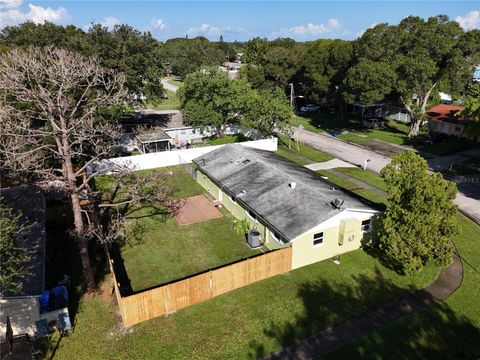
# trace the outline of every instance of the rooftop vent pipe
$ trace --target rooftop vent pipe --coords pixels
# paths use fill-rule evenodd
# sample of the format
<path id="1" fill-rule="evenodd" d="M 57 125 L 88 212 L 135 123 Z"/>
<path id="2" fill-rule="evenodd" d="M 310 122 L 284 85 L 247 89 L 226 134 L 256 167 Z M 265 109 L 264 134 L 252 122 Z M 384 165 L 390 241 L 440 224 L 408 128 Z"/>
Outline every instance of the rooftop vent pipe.
<path id="1" fill-rule="evenodd" d="M 293 182 L 289 183 L 290 188 L 295 189 L 296 185 L 296 182 Z"/>

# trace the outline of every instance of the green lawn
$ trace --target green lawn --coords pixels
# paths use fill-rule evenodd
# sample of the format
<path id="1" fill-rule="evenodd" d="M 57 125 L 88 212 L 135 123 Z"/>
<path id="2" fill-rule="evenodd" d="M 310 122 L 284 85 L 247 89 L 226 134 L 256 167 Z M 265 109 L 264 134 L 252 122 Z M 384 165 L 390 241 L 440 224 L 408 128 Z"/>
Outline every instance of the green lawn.
<path id="1" fill-rule="evenodd" d="M 128 237 L 126 244 L 120 249 L 126 271 L 130 280 L 133 292 L 164 283 L 258 254 L 260 250 L 253 250 L 248 247 L 245 237 L 236 233 L 233 228 L 234 217 L 225 210 L 221 209 L 224 217 L 190 225 L 180 226 L 170 216 L 162 214 L 156 209 L 152 207 L 145 207 L 131 213 L 127 231 Z M 159 184 L 167 184 L 173 189 L 175 198 L 183 198 L 204 193 L 204 189 L 181 167 L 172 167 L 153 171 L 159 174 Z M 104 189 L 112 184 L 111 179 L 103 177 L 97 181 L 97 186 Z M 162 173 L 167 175 L 162 177 Z"/>
<path id="2" fill-rule="evenodd" d="M 166 81 L 172 85 L 179 87 L 179 88 L 183 86 L 184 82 L 179 80 L 172 80 L 174 79 Z"/>
<path id="3" fill-rule="evenodd" d="M 180 102 L 176 94 L 176 93 L 173 92 L 169 90 L 165 90 L 168 96 L 168 99 L 158 100 L 160 101 L 155 102 L 151 102 L 147 101 L 146 104 L 149 107 L 158 110 L 176 110 L 180 109 Z"/>
<path id="4" fill-rule="evenodd" d="M 241 134 L 236 134 L 234 135 L 226 135 L 220 138 L 219 137 L 215 137 L 204 139 L 208 145 L 217 145 L 234 143 L 248 141 L 252 139 Z"/>
<path id="5" fill-rule="evenodd" d="M 324 162 L 333 159 L 333 157 L 321 151 L 305 145 L 298 144 L 292 141 L 291 148 L 288 148 L 288 139 L 281 137 L 278 141 L 278 150 L 275 152 L 279 155 L 297 163 L 301 165 L 305 165 L 309 163 L 313 163 Z"/>
<path id="6" fill-rule="evenodd" d="M 480 352 L 480 307 L 477 302 L 480 297 L 480 288 L 478 284 L 480 280 L 480 227 L 462 215 L 458 215 L 458 221 L 463 233 L 454 240 L 456 248 L 463 260 L 464 277 L 460 289 L 445 301 L 440 304 L 397 322 L 380 331 L 373 332 L 356 342 L 322 358 L 333 359 L 353 358 L 358 359 L 477 359 Z"/>
<path id="7" fill-rule="evenodd" d="M 335 170 L 349 176 L 359 180 L 375 187 L 384 191 L 386 191 L 386 185 L 383 179 L 377 174 L 371 171 L 355 167 L 349 167 L 347 168 L 336 168 Z"/>
<path id="8" fill-rule="evenodd" d="M 62 339 L 55 355 L 56 359 L 128 359 L 132 358 L 145 359 L 153 358 L 164 359 L 247 359 L 271 352 L 366 310 L 374 305 L 383 303 L 423 286 L 433 280 L 438 272 L 438 268 L 430 267 L 418 277 L 403 277 L 385 268 L 374 258 L 361 251 L 355 251 L 341 256 L 341 265 L 337 266 L 328 260 L 295 270 L 287 274 L 274 277 L 179 311 L 169 316 L 157 318 L 134 326 L 130 331 L 123 331 L 119 329 L 115 306 L 101 296 L 84 296 L 77 315 L 75 331 L 69 336 Z"/>

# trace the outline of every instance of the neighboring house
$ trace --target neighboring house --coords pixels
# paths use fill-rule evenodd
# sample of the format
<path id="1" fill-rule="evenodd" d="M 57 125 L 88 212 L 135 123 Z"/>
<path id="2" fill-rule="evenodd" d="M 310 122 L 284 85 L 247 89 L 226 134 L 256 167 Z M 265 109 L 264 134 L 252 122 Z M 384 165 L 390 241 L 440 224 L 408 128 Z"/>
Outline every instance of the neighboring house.
<path id="1" fill-rule="evenodd" d="M 480 65 L 476 65 L 472 78 L 474 82 L 480 82 Z"/>
<path id="2" fill-rule="evenodd" d="M 268 151 L 244 147 L 238 144 L 229 144 L 193 160 L 195 167 L 193 171 L 197 181 L 216 199 L 238 219 L 248 218 L 253 226 L 260 231 L 264 245 L 270 249 L 292 246 L 292 268 L 302 267 L 361 247 L 362 234 L 370 229 L 370 219 L 377 211 L 370 202 L 356 195 L 335 186 L 324 179 L 317 173 Z"/>
<path id="3" fill-rule="evenodd" d="M 0 195 L 4 207 L 23 212 L 20 221 L 32 225 L 16 239 L 17 245 L 28 248 L 31 258 L 30 263 L 27 265 L 30 271 L 30 275 L 25 277 L 19 286 L 18 294 L 5 294 L 0 299 L 0 338 L 3 342 L 6 335 L 7 317 L 9 317 L 14 335 L 28 334 L 33 337 L 38 330 L 37 323 L 42 320 L 49 322 L 56 320 L 61 316 L 69 319 L 69 314 L 67 306 L 68 298 L 66 287 L 58 286 L 49 291 L 45 291 L 45 261 L 46 257 L 45 248 L 46 241 L 45 224 L 45 213 L 46 207 L 43 192 L 39 187 L 31 186 L 22 186 L 18 187 L 0 189 Z"/>
<path id="4" fill-rule="evenodd" d="M 460 106 L 444 104 L 440 104 L 433 107 L 426 112 L 430 129 L 432 132 L 441 133 L 451 136 L 466 137 L 464 133 L 465 125 L 468 120 L 464 117 L 456 114 L 460 111 L 464 109 L 464 107 Z"/>
<path id="5" fill-rule="evenodd" d="M 221 67 L 220 65 L 219 68 L 220 70 L 228 73 L 229 77 L 232 79 L 234 79 L 238 77 L 238 70 L 245 64 L 243 64 L 239 62 L 224 62 Z"/>
<path id="6" fill-rule="evenodd" d="M 26 247 L 30 253 L 31 261 L 28 265 L 30 271 L 30 275 L 24 278 L 21 284 L 19 284 L 19 290 L 17 294 L 5 294 L 5 296 L 0 298 L 0 337 L 2 340 L 5 336 L 7 316 L 10 317 L 14 334 L 28 333 L 29 335 L 33 335 L 35 328 L 35 321 L 40 319 L 40 309 L 39 298 L 43 295 L 45 280 L 45 201 L 41 188 L 30 186 L 17 187 L 0 189 L 0 194 L 3 206 L 17 211 L 21 211 L 23 215 L 20 221 L 31 224 L 31 227 L 17 238 L 18 246 Z"/>

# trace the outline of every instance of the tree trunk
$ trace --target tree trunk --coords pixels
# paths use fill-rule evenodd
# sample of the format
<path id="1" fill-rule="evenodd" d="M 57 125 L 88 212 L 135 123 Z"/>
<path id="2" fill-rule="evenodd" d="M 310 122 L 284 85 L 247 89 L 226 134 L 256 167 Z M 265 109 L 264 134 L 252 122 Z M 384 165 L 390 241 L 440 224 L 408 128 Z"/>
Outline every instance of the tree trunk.
<path id="1" fill-rule="evenodd" d="M 417 136 L 419 132 L 420 126 L 421 121 L 413 118 L 413 116 L 411 122 L 409 129 L 408 136 L 409 137 Z"/>
<path id="2" fill-rule="evenodd" d="M 89 256 L 88 247 L 88 239 L 84 235 L 84 228 L 79 197 L 75 192 L 71 196 L 72 208 L 74 217 L 75 231 L 78 243 L 83 274 L 85 282 L 87 286 L 87 291 L 92 291 L 95 287 L 95 282 Z"/>

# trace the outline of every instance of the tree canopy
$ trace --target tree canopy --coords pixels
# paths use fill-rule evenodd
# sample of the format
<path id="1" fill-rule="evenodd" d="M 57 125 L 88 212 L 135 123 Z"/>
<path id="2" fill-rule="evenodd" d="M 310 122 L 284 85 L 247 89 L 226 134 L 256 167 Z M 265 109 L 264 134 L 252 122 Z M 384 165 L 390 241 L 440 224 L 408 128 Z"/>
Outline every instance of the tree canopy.
<path id="1" fill-rule="evenodd" d="M 290 125 L 293 113 L 283 92 L 276 90 L 253 90 L 245 79 L 231 80 L 226 73 L 214 68 L 208 68 L 194 73 L 187 76 L 184 84 L 179 93 L 182 104 L 184 118 L 190 125 L 205 128 L 214 127 L 220 137 L 224 135 L 226 125 L 236 123 L 246 127 L 255 129 L 265 135 L 271 135 L 275 129 L 284 129 Z"/>
<path id="2" fill-rule="evenodd" d="M 379 232 L 379 246 L 389 264 L 397 270 L 409 274 L 419 272 L 429 261 L 436 261 L 444 266 L 450 262 L 453 252 L 452 237 L 458 233 L 459 229 L 456 223 L 457 206 L 453 204 L 457 191 L 454 183 L 444 180 L 440 173 L 428 173 L 427 163 L 424 159 L 413 152 L 409 151 L 398 154 L 381 172 L 381 176 L 387 184 L 388 203 Z"/>

